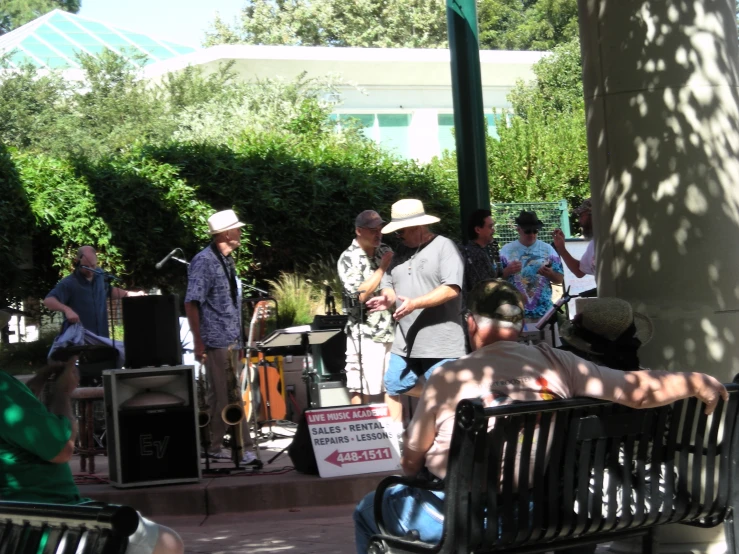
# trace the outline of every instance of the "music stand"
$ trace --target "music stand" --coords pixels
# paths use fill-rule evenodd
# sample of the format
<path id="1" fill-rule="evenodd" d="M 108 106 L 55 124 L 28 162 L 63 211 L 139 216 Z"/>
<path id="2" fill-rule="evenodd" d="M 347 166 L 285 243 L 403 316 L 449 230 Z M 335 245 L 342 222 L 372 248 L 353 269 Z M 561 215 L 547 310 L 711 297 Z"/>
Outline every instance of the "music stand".
<path id="1" fill-rule="evenodd" d="M 306 385 L 306 392 L 308 407 L 312 407 L 311 390 L 312 381 L 317 374 L 313 366 L 313 360 L 311 352 L 311 346 L 323 344 L 342 330 L 332 329 L 313 330 L 308 326 L 302 327 L 276 330 L 258 344 L 259 348 L 268 349 L 277 354 L 283 349 L 302 347 L 304 352 L 303 379 Z M 267 466 L 286 451 L 289 446 L 286 446 L 267 462 Z"/>

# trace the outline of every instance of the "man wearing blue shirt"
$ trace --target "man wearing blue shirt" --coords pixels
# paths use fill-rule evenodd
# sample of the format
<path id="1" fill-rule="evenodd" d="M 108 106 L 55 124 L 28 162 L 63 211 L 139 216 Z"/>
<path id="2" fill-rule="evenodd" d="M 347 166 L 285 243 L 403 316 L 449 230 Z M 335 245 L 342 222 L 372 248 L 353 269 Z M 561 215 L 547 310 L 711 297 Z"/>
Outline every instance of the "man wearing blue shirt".
<path id="1" fill-rule="evenodd" d="M 66 323 L 72 324 L 80 322 L 85 329 L 100 337 L 109 338 L 107 301 L 109 293 L 114 300 L 129 296 L 137 296 L 146 294 L 142 292 L 126 291 L 106 283 L 103 274 L 97 270 L 97 255 L 95 249 L 91 246 L 81 246 L 78 251 L 73 264 L 75 268 L 74 272 L 60 281 L 53 290 L 49 292 L 44 300 L 44 304 L 49 310 L 62 312 Z"/>
<path id="2" fill-rule="evenodd" d="M 230 460 L 231 452 L 223 448 L 223 438 L 226 431 L 226 425 L 221 416 L 222 409 L 228 404 L 228 370 L 231 363 L 237 372 L 241 370 L 241 363 L 236 354 L 243 347 L 241 329 L 242 286 L 236 271 L 235 263 L 231 253 L 241 245 L 241 229 L 244 225 L 238 218 L 233 210 L 224 210 L 213 215 L 208 219 L 209 233 L 212 237 L 212 242 L 192 259 L 188 271 L 188 285 L 185 300 L 185 310 L 193 337 L 195 358 L 206 365 L 208 380 L 208 394 L 207 401 L 210 408 L 210 427 L 212 434 L 210 456 Z M 245 421 L 241 426 L 245 446 L 251 446 L 252 442 L 248 430 L 248 426 Z M 245 448 L 242 462 L 248 463 L 254 460 L 254 454 Z M 229 346 L 235 347 L 235 352 L 229 351 Z"/>

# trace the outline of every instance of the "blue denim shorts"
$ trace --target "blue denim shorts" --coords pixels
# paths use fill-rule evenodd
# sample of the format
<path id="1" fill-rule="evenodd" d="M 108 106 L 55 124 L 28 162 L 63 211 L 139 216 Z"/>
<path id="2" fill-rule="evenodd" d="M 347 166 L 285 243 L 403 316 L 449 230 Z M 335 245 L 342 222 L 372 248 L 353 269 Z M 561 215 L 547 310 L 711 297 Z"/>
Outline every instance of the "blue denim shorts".
<path id="1" fill-rule="evenodd" d="M 387 394 L 394 396 L 406 393 L 412 389 L 416 384 L 422 374 L 427 380 L 435 368 L 447 362 L 454 360 L 449 358 L 407 358 L 395 354 L 391 354 L 389 363 L 384 378 L 384 383 Z"/>

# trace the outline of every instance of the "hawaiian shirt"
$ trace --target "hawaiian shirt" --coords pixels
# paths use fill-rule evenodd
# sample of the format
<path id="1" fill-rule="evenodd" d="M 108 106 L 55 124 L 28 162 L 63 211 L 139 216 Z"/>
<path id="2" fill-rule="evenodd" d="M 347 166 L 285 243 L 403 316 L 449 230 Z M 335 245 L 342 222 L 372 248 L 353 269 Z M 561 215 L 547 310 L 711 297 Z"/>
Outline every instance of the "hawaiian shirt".
<path id="1" fill-rule="evenodd" d="M 560 257 L 551 245 L 540 240 L 536 240 L 531 246 L 524 246 L 518 239 L 503 246 L 500 252 L 501 263 L 504 268 L 514 261 L 520 261 L 522 265 L 521 271 L 508 277 L 508 281 L 514 285 L 524 297 L 525 318 L 533 319 L 542 317 L 552 306 L 552 289 L 551 282 L 545 277 L 537 273 L 540 267 L 551 262 L 551 268 L 554 272 L 563 273 L 563 267 Z"/>
<path id="2" fill-rule="evenodd" d="M 339 275 L 343 285 L 345 294 L 351 296 L 356 295 L 361 284 L 369 278 L 378 268 L 383 255 L 391 249 L 384 243 L 377 248 L 372 259 L 368 256 L 355 239 L 350 246 L 341 255 L 337 263 Z M 364 337 L 380 343 L 388 343 L 393 342 L 395 330 L 391 312 L 387 310 L 370 313 L 364 310 L 360 313 L 358 302 L 354 296 L 354 306 L 348 310 L 347 333 L 351 333 L 354 338 Z M 381 289 L 379 283 L 377 289 L 373 292 L 372 297 L 378 295 Z M 359 320 L 363 314 L 363 321 Z"/>
<path id="3" fill-rule="evenodd" d="M 242 302 L 241 283 L 236 273 L 235 265 L 232 256 L 224 256 L 212 244 L 193 257 L 188 268 L 188 284 L 185 302 L 197 302 L 200 316 L 200 334 L 205 348 L 226 348 L 231 345 L 241 346 L 241 308 Z"/>
<path id="4" fill-rule="evenodd" d="M 482 247 L 474 241 L 470 241 L 466 244 L 459 244 L 458 247 L 463 258 L 464 262 L 464 282 L 462 291 L 465 302 L 468 294 L 477 283 L 484 280 L 496 279 L 499 276 L 498 267 L 491 257 L 488 249 Z"/>

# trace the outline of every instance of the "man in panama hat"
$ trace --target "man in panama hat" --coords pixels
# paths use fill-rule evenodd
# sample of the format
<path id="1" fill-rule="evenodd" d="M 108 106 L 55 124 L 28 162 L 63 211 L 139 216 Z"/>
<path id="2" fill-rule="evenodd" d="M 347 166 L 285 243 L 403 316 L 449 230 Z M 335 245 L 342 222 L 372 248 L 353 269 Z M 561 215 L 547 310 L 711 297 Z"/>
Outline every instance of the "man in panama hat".
<path id="1" fill-rule="evenodd" d="M 208 403 L 210 410 L 210 428 L 212 437 L 209 455 L 217 459 L 230 459 L 231 453 L 223 447 L 223 438 L 226 432 L 226 425 L 221 416 L 222 409 L 228 404 L 228 386 L 227 371 L 232 364 L 237 373 L 242 368 L 237 352 L 243 346 L 241 332 L 242 297 L 240 280 L 237 274 L 232 254 L 241 244 L 242 224 L 233 210 L 225 210 L 213 214 L 208 220 L 208 231 L 213 239 L 209 245 L 193 257 L 188 269 L 188 285 L 185 300 L 185 310 L 193 337 L 195 358 L 206 366 L 208 382 Z M 241 425 L 245 446 L 251 446 L 252 442 L 247 425 Z M 250 463 L 255 457 L 251 451 L 245 449 L 242 463 Z M 229 346 L 234 346 L 236 351 L 229 351 Z"/>
<path id="2" fill-rule="evenodd" d="M 461 304 L 460 290 L 463 284 L 463 261 L 455 244 L 450 239 L 430 232 L 428 225 L 438 222 L 439 218 L 425 213 L 422 201 L 414 199 L 403 199 L 392 205 L 391 222 L 382 228 L 383 235 L 395 232 L 402 242 L 382 279 L 380 294 L 366 302 L 370 312 L 390 309 L 397 324 L 389 363 L 384 381 L 387 394 L 397 399 L 400 394 L 420 395 L 422 387 L 418 377 L 429 374 L 440 363 L 446 360 L 459 358 L 465 354 L 465 340 L 460 318 Z M 390 415 L 399 427 L 402 418 L 402 404 Z"/>

